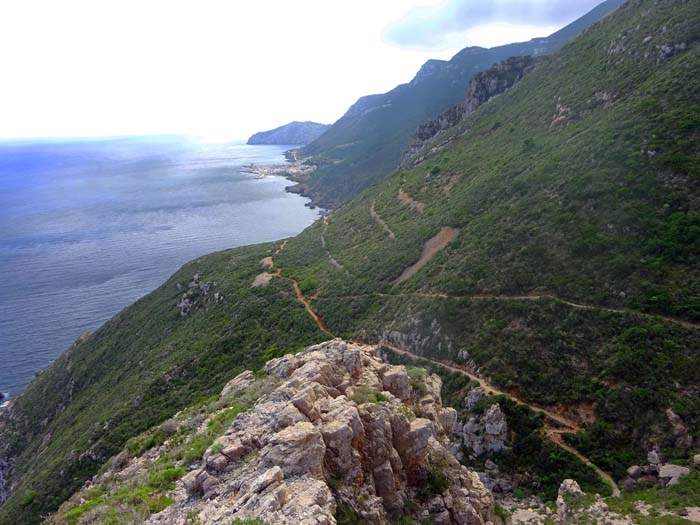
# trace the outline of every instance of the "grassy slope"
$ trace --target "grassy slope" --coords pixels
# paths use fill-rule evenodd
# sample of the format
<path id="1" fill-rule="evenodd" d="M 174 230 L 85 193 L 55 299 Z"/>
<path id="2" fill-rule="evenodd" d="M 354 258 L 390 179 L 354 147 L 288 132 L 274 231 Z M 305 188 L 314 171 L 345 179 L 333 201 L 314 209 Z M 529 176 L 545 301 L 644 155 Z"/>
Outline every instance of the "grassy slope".
<path id="1" fill-rule="evenodd" d="M 328 228 L 319 222 L 294 239 L 276 259 L 284 276 L 265 289 L 250 289 L 261 258 L 273 250 L 270 244 L 218 253 L 188 264 L 161 288 L 118 315 L 91 338 L 61 358 L 17 400 L 13 419 L 0 434 L 2 446 L 19 456 L 14 479 L 21 483 L 0 512 L 0 524 L 35 523 L 40 513 L 54 508 L 128 439 L 182 408 L 211 394 L 242 368 L 256 368 L 262 357 L 325 338 L 294 299 L 289 276 L 319 290 L 314 305 L 334 332 L 350 338 L 376 339 L 386 328 L 409 331 L 435 342 L 426 350 L 453 358 L 463 349 L 501 386 L 517 387 L 524 398 L 541 403 L 597 402 L 598 423 L 576 440 L 597 463 L 616 474 L 639 458 L 643 448 L 668 430 L 661 411 L 672 405 L 696 435 L 700 434 L 700 353 L 698 332 L 650 315 L 657 313 L 698 322 L 699 250 L 698 98 L 700 9 L 696 2 L 645 0 L 622 9 L 569 46 L 514 89 L 485 106 L 465 124 L 466 133 L 445 150 L 413 170 L 397 173 L 332 215 Z M 461 228 L 458 238 L 414 277 L 396 289 L 389 284 L 420 255 L 422 243 L 447 225 Z M 181 294 L 175 283 L 187 283 L 196 270 L 224 296 L 181 319 L 175 306 Z M 581 303 L 639 310 L 640 314 L 575 309 L 554 300 L 470 299 L 469 294 L 515 295 L 542 289 L 556 296 Z M 642 58 L 660 44 L 689 43 L 691 48 L 662 63 Z M 399 187 L 428 206 L 420 215 L 395 199 Z M 558 102 L 571 108 L 566 124 L 550 127 Z M 369 214 L 371 202 L 397 236 L 393 241 Z M 461 296 L 444 300 L 412 295 L 420 288 Z M 594 101 L 602 91 L 618 95 L 610 106 Z M 607 52 L 624 35 L 625 52 L 614 56 Z M 321 236 L 332 256 L 345 266 L 341 271 L 330 264 Z M 442 190 L 458 176 L 459 180 L 448 194 Z M 644 147 L 658 152 L 653 158 L 640 152 Z"/>
<path id="2" fill-rule="evenodd" d="M 259 261 L 271 252 L 273 245 L 259 245 L 214 254 L 189 263 L 160 288 L 117 315 L 86 341 L 59 358 L 16 401 L 14 413 L 21 414 L 1 437 L 2 449 L 21 453 L 15 467 L 18 475 L 31 471 L 31 479 L 25 478 L 0 512 L 0 524 L 36 523 L 39 515 L 57 507 L 67 497 L 109 457 L 120 450 L 126 440 L 168 417 L 178 410 L 219 392 L 224 383 L 243 369 L 256 369 L 280 347 L 293 350 L 324 338 L 294 297 L 291 283 L 275 279 L 268 288 L 252 289 L 250 285 L 261 270 Z M 210 293 L 210 302 L 197 308 L 186 318 L 181 318 L 175 306 L 183 293 L 177 289 L 177 282 L 187 286 L 195 272 L 200 272 L 204 281 L 216 282 Z M 212 296 L 217 291 L 225 298 L 217 303 Z"/>
<path id="3" fill-rule="evenodd" d="M 489 49 L 469 48 L 459 53 L 448 63 L 438 61 L 432 74 L 410 84 L 400 86 L 385 94 L 370 96 L 367 105 L 370 111 L 346 114 L 317 140 L 300 150 L 301 156 L 309 157 L 320 167 L 304 184 L 305 190 L 316 202 L 328 207 L 337 207 L 371 185 L 380 181 L 396 168 L 406 143 L 419 124 L 434 117 L 463 99 L 471 76 L 511 56 L 553 52 L 572 39 L 580 32 L 619 5 L 622 0 L 608 0 L 588 14 L 548 38 L 496 47 Z"/>
<path id="4" fill-rule="evenodd" d="M 594 28 L 507 94 L 487 105 L 458 132 L 467 133 L 415 170 L 399 172 L 334 214 L 325 233 L 326 246 L 345 269 L 340 273 L 307 248 L 319 239 L 323 226 L 312 227 L 288 246 L 282 265 L 296 273 L 320 276 L 320 295 L 315 306 L 330 327 L 343 336 L 378 337 L 387 326 L 405 331 L 418 319 L 420 336 L 430 336 L 437 321 L 445 342 L 441 351 L 453 358 L 465 349 L 486 372 L 503 386 L 517 386 L 525 397 L 539 403 L 596 401 L 600 422 L 580 439 L 580 445 L 603 466 L 618 475 L 669 427 L 662 410 L 671 406 L 684 417 L 696 436 L 700 434 L 700 345 L 697 331 L 653 316 L 659 314 L 697 323 L 700 318 L 700 174 L 699 170 L 700 105 L 696 79 L 700 77 L 700 9 L 695 2 L 644 2 L 637 7 L 629 5 Z M 460 227 L 460 236 L 413 279 L 396 289 L 389 284 L 420 255 L 422 243 L 444 226 Z M 584 304 L 631 310 L 629 314 L 572 308 L 555 300 L 530 301 L 469 299 L 470 295 L 516 296 L 534 292 Z M 671 59 L 657 63 L 658 46 L 684 43 L 691 48 Z M 400 188 L 428 206 L 418 215 L 395 198 Z M 379 295 L 410 294 L 421 289 L 454 294 L 454 299 Z M 393 241 L 369 214 L 371 203 L 397 236 Z M 567 122 L 550 126 L 558 103 L 569 107 Z M 616 94 L 613 104 L 598 102 L 604 92 Z M 452 176 L 462 177 L 448 194 L 443 191 Z M 620 55 L 607 52 L 621 41 L 626 49 Z M 654 157 L 641 152 L 654 149 Z"/>

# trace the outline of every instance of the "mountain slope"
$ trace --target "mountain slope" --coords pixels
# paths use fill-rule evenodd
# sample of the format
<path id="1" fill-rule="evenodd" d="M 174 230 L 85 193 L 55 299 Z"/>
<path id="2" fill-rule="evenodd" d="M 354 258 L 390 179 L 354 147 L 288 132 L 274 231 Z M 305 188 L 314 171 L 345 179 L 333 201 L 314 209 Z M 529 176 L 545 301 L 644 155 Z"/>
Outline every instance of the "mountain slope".
<path id="1" fill-rule="evenodd" d="M 308 121 L 304 122 L 295 121 L 271 130 L 256 133 L 249 138 L 247 142 L 248 145 L 305 145 L 317 139 L 329 129 L 330 125 L 316 123 Z"/>
<path id="2" fill-rule="evenodd" d="M 377 182 L 397 167 L 402 152 L 408 139 L 421 122 L 432 118 L 461 100 L 472 76 L 509 57 L 529 55 L 538 56 L 556 51 L 593 23 L 621 5 L 624 0 L 607 0 L 588 14 L 547 38 L 534 39 L 528 42 L 506 45 L 488 49 L 472 47 L 460 51 L 449 61 L 429 60 L 410 83 L 399 86 L 386 94 L 363 97 L 321 137 L 298 151 L 296 155 L 319 167 L 311 176 L 299 179 L 296 190 L 310 196 L 316 203 L 326 207 L 336 207 L 369 186 Z"/>
<path id="3" fill-rule="evenodd" d="M 580 431 L 554 435 L 618 480 L 652 448 L 666 449 L 681 462 L 700 447 L 700 140 L 700 3 L 680 0 L 634 0 L 618 10 L 440 137 L 446 146 L 416 166 L 395 173 L 288 242 L 247 247 L 204 257 L 187 265 L 157 291 L 132 306 L 70 350 L 36 380 L 0 420 L 0 457 L 15 465 L 6 472 L 11 495 L 0 510 L 0 524 L 36 523 L 40 514 L 56 508 L 129 439 L 178 411 L 215 393 L 244 367 L 256 370 L 265 360 L 334 335 L 386 345 L 460 366 L 528 405 L 536 405 L 575 421 Z M 524 455 L 508 460 L 524 468 L 534 448 L 543 462 L 559 456 L 536 441 L 548 437 L 530 429 Z M 561 482 L 572 459 L 537 473 L 529 491 Z M 449 395 L 456 407 L 463 403 L 466 385 L 458 384 Z M 184 318 L 177 309 L 184 293 L 193 306 Z"/>

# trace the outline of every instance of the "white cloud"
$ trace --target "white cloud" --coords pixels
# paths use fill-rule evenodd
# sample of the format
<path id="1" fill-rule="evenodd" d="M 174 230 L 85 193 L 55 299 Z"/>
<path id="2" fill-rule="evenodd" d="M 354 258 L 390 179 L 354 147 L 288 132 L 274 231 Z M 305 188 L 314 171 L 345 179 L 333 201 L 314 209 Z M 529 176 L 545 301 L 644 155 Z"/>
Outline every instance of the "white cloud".
<path id="1" fill-rule="evenodd" d="M 445 0 L 431 5 L 417 6 L 400 19 L 389 25 L 385 32 L 385 39 L 394 45 L 418 49 L 433 49 L 438 50 L 450 47 L 456 38 L 469 38 L 475 44 L 488 46 L 487 41 L 497 45 L 522 39 L 526 40 L 538 36 L 545 36 L 589 11 L 603 0 Z M 509 40 L 504 40 L 510 31 L 512 36 Z M 484 40 L 483 35 L 491 36 Z"/>
<path id="2" fill-rule="evenodd" d="M 435 0 L 356 0 L 352 2 L 320 0 L 89 0 L 26 0 L 0 2 L 0 136 L 72 136 L 165 133 L 190 133 L 225 139 L 246 137 L 253 132 L 301 119 L 332 123 L 361 95 L 384 91 L 409 80 L 427 58 L 446 58 L 468 43 L 461 38 L 485 39 L 487 35 L 454 35 L 444 52 L 397 48 L 382 41 L 384 27 L 415 7 L 436 5 Z"/>

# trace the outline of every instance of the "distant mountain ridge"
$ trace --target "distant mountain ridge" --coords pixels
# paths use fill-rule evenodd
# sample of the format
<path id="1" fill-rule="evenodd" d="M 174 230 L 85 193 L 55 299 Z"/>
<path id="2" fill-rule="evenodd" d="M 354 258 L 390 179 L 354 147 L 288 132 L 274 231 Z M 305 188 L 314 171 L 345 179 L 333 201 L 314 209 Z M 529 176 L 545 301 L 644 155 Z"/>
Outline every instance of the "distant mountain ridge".
<path id="1" fill-rule="evenodd" d="M 623 4 L 625 0 L 606 0 L 587 14 L 548 37 L 491 48 L 469 47 L 459 52 L 450 60 L 429 60 L 421 68 L 410 83 L 400 85 L 386 93 L 362 97 L 335 123 L 320 137 L 297 151 L 297 156 L 319 167 L 310 176 L 296 180 L 297 184 L 293 189 L 312 198 L 318 205 L 331 208 L 339 206 L 367 187 L 379 181 L 397 167 L 406 144 L 419 125 L 434 118 L 464 99 L 469 82 L 474 75 L 510 57 L 531 55 L 539 56 L 555 52 L 593 24 Z"/>
<path id="2" fill-rule="evenodd" d="M 256 133 L 249 138 L 247 142 L 248 145 L 305 145 L 319 138 L 331 125 L 317 123 L 309 121 L 302 122 L 295 121 L 271 130 Z"/>

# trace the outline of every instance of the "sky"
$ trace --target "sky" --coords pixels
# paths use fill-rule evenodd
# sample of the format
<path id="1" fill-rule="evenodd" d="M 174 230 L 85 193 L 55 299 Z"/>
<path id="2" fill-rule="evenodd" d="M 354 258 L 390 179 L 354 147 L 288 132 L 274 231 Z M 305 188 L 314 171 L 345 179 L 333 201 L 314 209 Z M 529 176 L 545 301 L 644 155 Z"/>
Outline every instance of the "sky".
<path id="1" fill-rule="evenodd" d="M 362 95 L 385 92 L 410 80 L 427 58 L 447 59 L 469 44 L 487 47 L 548 35 L 587 12 L 601 0 L 60 0 L 1 0 L 0 5 L 0 138 L 188 134 L 212 141 L 243 139 L 257 131 L 273 128 L 296 119 L 333 123 Z"/>

